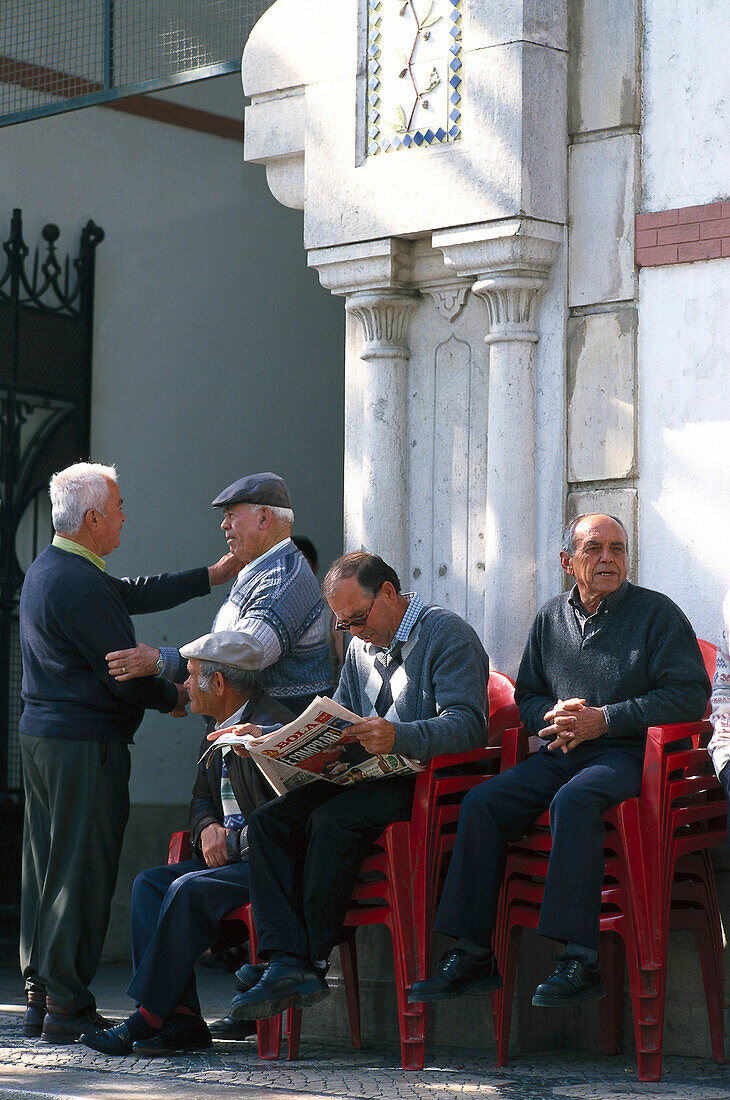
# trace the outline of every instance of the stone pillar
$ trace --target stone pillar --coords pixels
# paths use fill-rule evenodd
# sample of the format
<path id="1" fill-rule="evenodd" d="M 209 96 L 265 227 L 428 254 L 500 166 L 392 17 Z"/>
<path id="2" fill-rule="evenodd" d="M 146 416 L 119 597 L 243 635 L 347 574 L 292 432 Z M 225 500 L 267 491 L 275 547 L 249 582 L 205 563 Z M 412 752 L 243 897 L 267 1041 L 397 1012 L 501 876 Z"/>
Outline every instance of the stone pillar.
<path id="1" fill-rule="evenodd" d="M 536 298 L 543 281 L 533 276 L 494 276 L 476 281 L 471 290 L 486 303 L 491 327 L 485 339 L 490 348 L 487 459 L 488 498 L 485 531 L 485 635 L 488 651 L 495 667 L 515 673 L 536 608 L 535 566 L 536 470 L 534 359 L 538 336 L 534 323 Z"/>
<path id="2" fill-rule="evenodd" d="M 522 219 L 491 226 L 475 226 L 433 233 L 433 243 L 442 249 L 446 262 L 460 274 L 477 274 L 471 291 L 486 304 L 489 320 L 489 392 L 487 422 L 487 493 L 485 531 L 485 597 L 483 638 L 493 667 L 514 676 L 536 609 L 536 514 L 535 351 L 538 340 L 537 303 L 562 236 L 559 228 Z"/>
<path id="3" fill-rule="evenodd" d="M 363 397 L 362 451 L 362 538 L 364 546 L 375 550 L 404 577 L 407 564 L 407 517 L 408 486 L 406 457 L 407 375 L 409 358 L 408 331 L 412 312 L 417 300 L 415 296 L 386 291 L 355 293 L 347 298 L 346 310 L 360 321 L 366 342 L 360 358 L 368 364 L 367 383 Z"/>
<path id="4" fill-rule="evenodd" d="M 363 339 L 359 354 L 362 372 L 358 400 L 348 404 L 346 431 L 346 469 L 358 471 L 359 545 L 382 555 L 404 579 L 408 566 L 408 481 L 406 451 L 408 362 L 410 358 L 409 330 L 412 313 L 420 298 L 410 289 L 411 271 L 410 243 L 390 238 L 364 244 L 309 251 L 308 264 L 317 268 L 323 286 L 335 293 L 345 295 L 347 315 L 358 320 Z M 348 549 L 356 548 L 348 536 Z M 353 501 L 356 493 L 350 492 L 348 500 Z"/>

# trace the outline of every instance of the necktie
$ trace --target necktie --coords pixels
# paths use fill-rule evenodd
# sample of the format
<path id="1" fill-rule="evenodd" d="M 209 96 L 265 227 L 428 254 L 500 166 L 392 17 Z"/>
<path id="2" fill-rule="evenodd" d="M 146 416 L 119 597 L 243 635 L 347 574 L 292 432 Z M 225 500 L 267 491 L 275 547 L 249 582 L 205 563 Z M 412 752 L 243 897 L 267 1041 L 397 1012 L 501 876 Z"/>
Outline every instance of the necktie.
<path id="1" fill-rule="evenodd" d="M 374 660 L 374 666 L 383 680 L 375 703 L 375 709 L 378 716 L 385 717 L 394 703 L 391 686 L 391 679 L 396 670 L 402 664 L 401 645 L 397 644 L 391 651 L 377 654 Z"/>

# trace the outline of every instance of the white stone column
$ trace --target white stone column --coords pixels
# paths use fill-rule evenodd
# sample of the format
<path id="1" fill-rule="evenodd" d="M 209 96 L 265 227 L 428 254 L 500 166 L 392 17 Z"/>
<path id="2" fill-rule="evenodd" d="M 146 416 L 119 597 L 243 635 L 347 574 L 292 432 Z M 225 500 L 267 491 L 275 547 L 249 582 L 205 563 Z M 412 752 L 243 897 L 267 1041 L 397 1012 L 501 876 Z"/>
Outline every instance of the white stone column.
<path id="1" fill-rule="evenodd" d="M 485 640 L 494 667 L 515 674 L 536 608 L 535 555 L 536 502 L 535 497 L 535 401 L 534 360 L 538 336 L 534 323 L 537 296 L 543 281 L 531 276 L 495 276 L 478 280 L 471 291 L 486 303 L 491 327 L 485 339 L 489 347 L 489 400 L 487 434 L 487 511 L 485 529 Z"/>
<path id="2" fill-rule="evenodd" d="M 347 403 L 346 428 L 347 510 L 358 513 L 356 524 L 353 516 L 347 516 L 346 528 L 360 531 L 357 543 L 348 537 L 347 550 L 361 546 L 379 553 L 405 579 L 408 567 L 408 484 L 406 448 L 408 363 L 410 358 L 409 333 L 411 317 L 419 298 L 411 288 L 412 262 L 410 243 L 392 237 L 353 245 L 308 251 L 308 264 L 317 269 L 322 285 L 336 294 L 345 295 L 347 314 L 358 321 L 364 339 L 359 349 L 360 367 L 357 400 L 351 392 Z M 353 485 L 357 470 L 359 485 Z"/>
<path id="3" fill-rule="evenodd" d="M 359 319 L 366 341 L 360 358 L 367 363 L 367 382 L 363 396 L 362 449 L 362 540 L 365 547 L 375 550 L 404 577 L 407 566 L 407 522 L 408 484 L 406 454 L 407 396 L 407 375 L 410 356 L 408 333 L 412 311 L 417 301 L 416 296 L 387 291 L 357 292 L 347 297 L 347 312 Z"/>
<path id="4" fill-rule="evenodd" d="M 544 286 L 560 240 L 560 227 L 520 220 L 435 233 L 432 240 L 442 249 L 446 261 L 460 274 L 477 274 L 471 291 L 486 304 L 489 318 L 489 394 L 487 416 L 487 491 L 485 533 L 485 598 L 483 638 L 493 667 L 514 676 L 536 611 L 536 497 L 535 381 L 534 376 L 535 351 L 538 340 L 537 307 L 539 292 Z"/>

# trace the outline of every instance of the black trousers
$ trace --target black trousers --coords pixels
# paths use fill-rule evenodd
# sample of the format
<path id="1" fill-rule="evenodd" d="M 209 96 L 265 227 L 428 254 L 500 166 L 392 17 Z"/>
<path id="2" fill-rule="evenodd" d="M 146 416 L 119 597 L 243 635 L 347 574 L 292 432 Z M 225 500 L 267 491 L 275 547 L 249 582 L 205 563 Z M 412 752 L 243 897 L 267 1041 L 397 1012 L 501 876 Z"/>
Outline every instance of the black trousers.
<path id="1" fill-rule="evenodd" d="M 261 954 L 264 958 L 275 952 L 284 952 L 315 960 L 325 960 L 339 939 L 348 905 L 367 847 L 390 822 L 410 818 L 415 780 L 410 775 L 366 782 L 346 789 L 324 781 L 316 781 L 261 806 L 250 817 L 248 831 L 252 905 Z"/>
<path id="2" fill-rule="evenodd" d="M 612 806 L 640 792 L 644 750 L 644 743 L 613 748 L 608 740 L 586 742 L 567 754 L 544 748 L 520 764 L 470 791 L 462 803 L 455 846 L 435 926 L 437 931 L 490 948 L 508 844 L 520 838 L 548 806 L 553 840 L 538 929 L 542 936 L 595 949 L 598 943 L 601 892 L 604 870 L 603 844 L 605 829 L 600 815 Z"/>
<path id="3" fill-rule="evenodd" d="M 248 864 L 239 863 L 209 869 L 201 859 L 195 858 L 184 862 L 149 869 L 137 876 L 133 885 L 131 904 L 131 926 L 134 974 L 127 992 L 135 1001 L 166 1020 L 180 1003 L 195 1012 L 200 1012 L 194 974 L 194 961 L 218 939 L 222 919 L 227 912 L 248 902 Z"/>
<path id="4" fill-rule="evenodd" d="M 20 945 L 20 962 L 27 991 L 46 996 L 63 1011 L 75 1013 L 94 1006 L 94 998 L 88 987 L 97 969 L 105 937 L 129 807 L 128 784 L 131 760 L 126 742 L 76 741 L 21 735 L 20 740 L 25 794 Z"/>

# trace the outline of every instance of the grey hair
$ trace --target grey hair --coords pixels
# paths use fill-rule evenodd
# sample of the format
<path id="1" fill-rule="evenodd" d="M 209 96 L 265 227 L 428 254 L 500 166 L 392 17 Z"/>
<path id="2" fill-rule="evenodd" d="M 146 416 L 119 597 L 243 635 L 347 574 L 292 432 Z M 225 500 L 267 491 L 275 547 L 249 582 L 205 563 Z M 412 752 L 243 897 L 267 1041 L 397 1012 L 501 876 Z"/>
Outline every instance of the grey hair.
<path id="1" fill-rule="evenodd" d="M 247 501 L 246 506 L 250 511 L 260 511 L 263 507 L 268 507 L 274 519 L 277 528 L 287 527 L 292 528 L 294 521 L 294 513 L 292 509 L 275 506 L 249 503 Z"/>
<path id="2" fill-rule="evenodd" d="M 50 479 L 49 490 L 52 508 L 52 519 L 54 530 L 61 535 L 74 534 L 81 529 L 87 512 L 94 509 L 103 515 L 109 494 L 109 481 L 117 483 L 117 472 L 115 467 L 94 463 L 80 462 L 54 474 Z"/>
<path id="3" fill-rule="evenodd" d="M 571 557 L 575 552 L 575 532 L 578 524 L 584 519 L 592 515 L 607 515 L 607 517 L 617 523 L 624 533 L 626 537 L 626 549 L 628 555 L 629 547 L 629 540 L 628 533 L 625 526 L 619 517 L 605 513 L 583 513 L 575 517 L 564 529 L 562 541 L 561 550 Z"/>
<path id="4" fill-rule="evenodd" d="M 198 675 L 198 687 L 203 691 L 209 691 L 215 672 L 220 672 L 224 680 L 237 691 L 242 692 L 257 688 L 259 684 L 258 672 L 254 670 L 241 669 L 233 666 L 215 662 L 201 660 Z"/>

